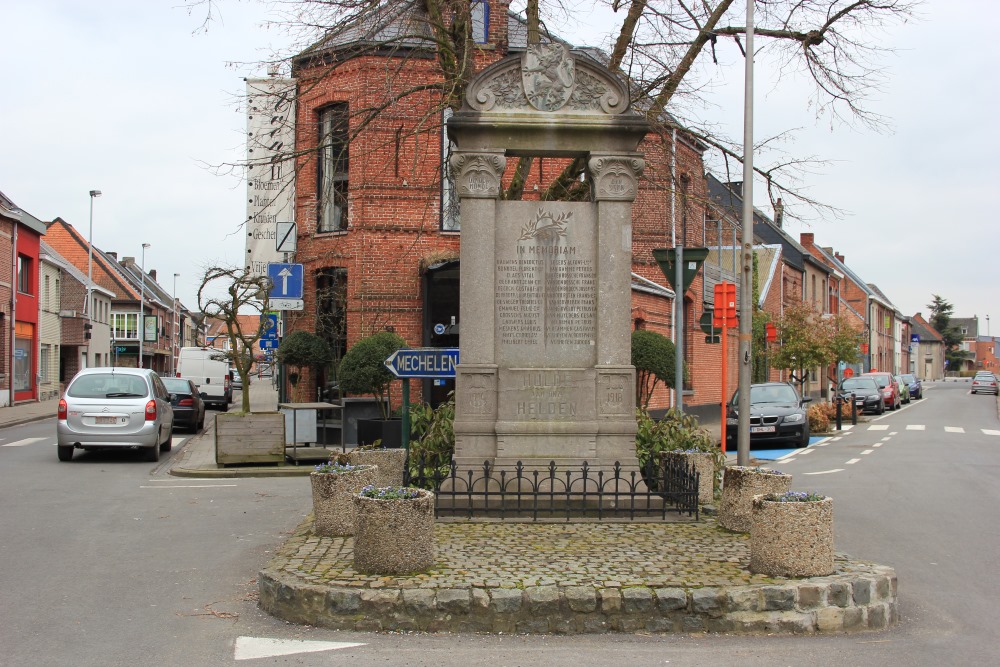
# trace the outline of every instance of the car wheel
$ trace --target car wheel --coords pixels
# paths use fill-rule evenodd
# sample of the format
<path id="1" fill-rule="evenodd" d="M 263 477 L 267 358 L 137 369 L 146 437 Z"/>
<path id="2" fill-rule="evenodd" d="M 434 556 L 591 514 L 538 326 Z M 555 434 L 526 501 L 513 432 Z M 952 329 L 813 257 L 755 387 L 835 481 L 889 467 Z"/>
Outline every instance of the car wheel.
<path id="1" fill-rule="evenodd" d="M 220 406 L 220 411 L 223 412 L 228 412 L 229 407 L 228 403 L 225 403 Z"/>
<path id="2" fill-rule="evenodd" d="M 59 461 L 70 461 L 72 458 L 74 453 L 74 449 L 73 445 L 67 446 L 58 445 L 57 448 L 57 455 Z"/>
<path id="3" fill-rule="evenodd" d="M 196 432 L 197 432 L 204 428 L 205 420 L 205 415 L 203 411 L 198 422 L 197 423 L 195 428 Z"/>
<path id="4" fill-rule="evenodd" d="M 145 453 L 145 460 L 149 462 L 158 462 L 160 458 L 161 445 L 159 444 L 154 445 L 154 446 L 146 448 Z"/>
<path id="5" fill-rule="evenodd" d="M 884 414 L 885 410 L 885 406 L 884 401 L 880 401 L 877 409 L 876 412 L 877 415 L 880 415 Z"/>
<path id="6" fill-rule="evenodd" d="M 159 450 L 162 452 L 169 452 L 172 447 L 172 428 L 170 433 L 165 441 L 159 445 Z"/>
<path id="7" fill-rule="evenodd" d="M 799 446 L 804 448 L 808 446 L 810 441 L 810 432 L 808 424 L 804 427 L 802 438 Z"/>

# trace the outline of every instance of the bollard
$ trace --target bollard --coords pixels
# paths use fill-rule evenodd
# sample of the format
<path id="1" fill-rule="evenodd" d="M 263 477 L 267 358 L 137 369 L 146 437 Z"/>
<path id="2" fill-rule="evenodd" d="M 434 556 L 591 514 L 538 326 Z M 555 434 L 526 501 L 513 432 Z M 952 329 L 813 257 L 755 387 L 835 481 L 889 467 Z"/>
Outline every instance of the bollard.
<path id="1" fill-rule="evenodd" d="M 851 397 L 851 421 L 852 425 L 857 425 L 857 406 L 856 397 L 852 392 Z"/>
<path id="2" fill-rule="evenodd" d="M 836 430 L 838 431 L 842 430 L 842 406 L 844 401 L 843 396 L 838 396 L 836 402 Z"/>

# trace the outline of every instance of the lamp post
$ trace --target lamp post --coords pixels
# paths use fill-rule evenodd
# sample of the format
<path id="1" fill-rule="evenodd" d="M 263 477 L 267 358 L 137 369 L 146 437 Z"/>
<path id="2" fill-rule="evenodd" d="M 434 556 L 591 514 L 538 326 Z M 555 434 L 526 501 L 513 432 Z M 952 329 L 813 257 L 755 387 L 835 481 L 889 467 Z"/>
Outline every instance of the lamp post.
<path id="1" fill-rule="evenodd" d="M 177 278 L 181 275 L 178 273 L 173 273 L 173 294 L 171 318 L 172 318 L 171 337 L 171 375 L 176 375 L 176 368 L 177 352 L 179 347 L 178 340 L 179 335 L 177 310 L 178 300 L 176 296 L 176 288 Z"/>
<path id="2" fill-rule="evenodd" d="M 140 307 L 138 327 L 139 337 L 139 346 L 138 367 L 143 368 L 144 329 L 144 302 L 145 280 L 144 259 L 146 250 L 151 245 L 147 243 L 142 243 L 141 266 L 140 264 L 141 273 Z"/>
<path id="3" fill-rule="evenodd" d="M 94 199 L 102 195 L 101 190 L 89 190 L 89 225 L 88 248 L 88 281 L 86 291 L 86 301 L 84 305 L 84 311 L 87 316 L 88 324 L 91 324 L 91 336 L 93 332 L 92 327 L 93 320 L 92 313 L 92 268 L 93 246 L 93 213 Z M 91 345 L 88 341 L 87 347 L 86 360 L 86 367 L 91 366 L 93 357 L 91 349 Z"/>

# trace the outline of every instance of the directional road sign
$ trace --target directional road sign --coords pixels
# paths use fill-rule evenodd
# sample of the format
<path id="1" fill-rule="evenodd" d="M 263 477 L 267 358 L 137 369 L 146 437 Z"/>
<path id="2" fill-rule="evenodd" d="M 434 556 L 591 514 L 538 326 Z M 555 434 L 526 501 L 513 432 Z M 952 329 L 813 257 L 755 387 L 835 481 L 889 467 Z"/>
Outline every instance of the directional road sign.
<path id="1" fill-rule="evenodd" d="M 268 277 L 271 281 L 272 286 L 268 296 L 270 300 L 291 299 L 303 299 L 303 277 L 304 273 L 302 264 L 276 263 L 268 263 Z"/>
<path id="2" fill-rule="evenodd" d="M 456 373 L 455 367 L 459 362 L 459 348 L 417 348 L 415 349 L 401 349 L 396 351 L 385 361 L 385 365 L 397 378 L 448 378 L 455 377 Z"/>

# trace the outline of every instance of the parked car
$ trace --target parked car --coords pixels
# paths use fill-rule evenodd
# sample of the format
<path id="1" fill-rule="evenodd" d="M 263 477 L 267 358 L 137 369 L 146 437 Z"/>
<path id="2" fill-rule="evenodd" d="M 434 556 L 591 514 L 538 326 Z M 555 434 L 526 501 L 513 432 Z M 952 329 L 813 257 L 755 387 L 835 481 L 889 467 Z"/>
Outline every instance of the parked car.
<path id="1" fill-rule="evenodd" d="M 810 434 L 809 425 L 805 405 L 813 399 L 808 397 L 802 398 L 791 384 L 782 382 L 751 384 L 750 391 L 750 446 L 763 443 L 790 442 L 799 447 L 808 446 Z M 738 425 L 738 390 L 727 406 L 727 445 L 737 441 L 736 425 Z"/>
<path id="2" fill-rule="evenodd" d="M 90 449 L 129 447 L 144 449 L 147 461 L 158 461 L 161 451 L 169 451 L 171 447 L 173 413 L 170 394 L 157 374 L 147 369 L 112 367 L 94 367 L 82 370 L 71 380 L 58 404 L 57 413 L 57 453 L 59 461 L 71 461 L 75 448 Z"/>
<path id="3" fill-rule="evenodd" d="M 984 393 L 998 394 L 998 382 L 997 378 L 993 373 L 985 371 L 980 371 L 973 377 L 971 394 Z"/>
<path id="4" fill-rule="evenodd" d="M 223 359 L 221 351 L 213 348 L 181 347 L 179 356 L 176 376 L 191 379 L 195 384 L 199 391 L 205 395 L 204 400 L 208 405 L 225 412 L 232 401 L 232 391 L 228 363 Z"/>
<path id="5" fill-rule="evenodd" d="M 895 375 L 894 378 L 899 389 L 901 403 L 906 404 L 910 403 L 911 397 L 908 383 L 903 380 L 901 375 Z"/>
<path id="6" fill-rule="evenodd" d="M 242 380 L 240 375 L 234 368 L 229 370 L 230 383 L 230 387 L 232 391 L 240 390 L 240 392 L 243 388 Z"/>
<path id="7" fill-rule="evenodd" d="M 922 398 L 922 381 L 913 374 L 903 374 L 901 378 L 908 386 L 911 398 L 920 399 Z"/>
<path id="8" fill-rule="evenodd" d="M 885 372 L 869 372 L 862 375 L 872 377 L 879 386 L 886 408 L 890 410 L 896 410 L 901 407 L 901 401 L 899 388 L 898 384 L 891 373 Z"/>
<path id="9" fill-rule="evenodd" d="M 174 427 L 186 427 L 196 432 L 204 427 L 205 415 L 205 409 L 204 396 L 190 379 L 182 378 L 163 378 L 162 381 L 172 396 L 173 420 Z"/>
<path id="10" fill-rule="evenodd" d="M 859 412 L 872 412 L 879 415 L 884 414 L 885 406 L 880 389 L 874 378 L 861 375 L 855 377 L 843 379 L 838 387 L 838 395 L 850 404 L 852 397 Z"/>

